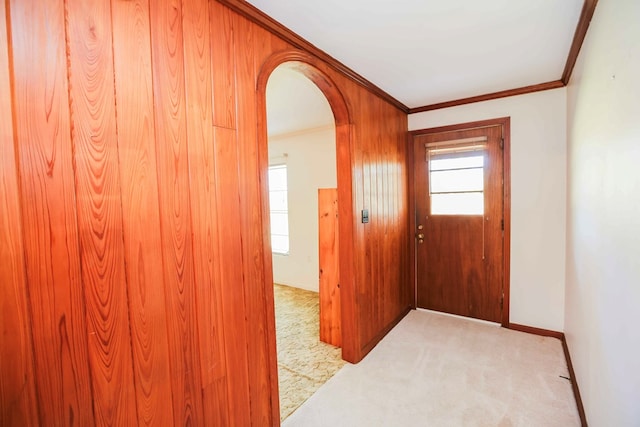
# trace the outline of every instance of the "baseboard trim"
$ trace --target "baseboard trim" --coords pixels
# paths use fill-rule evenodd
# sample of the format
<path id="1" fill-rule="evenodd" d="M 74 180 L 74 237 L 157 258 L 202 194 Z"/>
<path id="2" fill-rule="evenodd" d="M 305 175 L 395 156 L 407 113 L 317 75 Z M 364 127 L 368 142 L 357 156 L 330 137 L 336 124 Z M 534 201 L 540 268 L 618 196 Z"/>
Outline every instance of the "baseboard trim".
<path id="1" fill-rule="evenodd" d="M 568 368 L 575 399 L 581 422 L 581 427 L 588 427 L 586 416 L 579 389 L 574 369 L 572 363 L 565 335 L 563 333 L 561 339 L 564 352 Z"/>
<path id="2" fill-rule="evenodd" d="M 366 344 L 362 348 L 360 353 L 361 355 L 360 360 L 362 360 L 394 327 L 413 309 L 411 307 L 407 307 L 400 313 L 401 314 L 397 317 L 371 340 Z"/>
<path id="3" fill-rule="evenodd" d="M 588 427 L 586 416 L 575 373 L 572 363 L 567 343 L 565 334 L 561 332 L 512 323 L 509 323 L 507 328 L 517 331 L 548 337 L 558 338 L 561 341 L 568 369 L 571 383 L 582 427 Z"/>
<path id="4" fill-rule="evenodd" d="M 565 335 L 561 332 L 550 330 L 533 327 L 514 323 L 509 323 L 507 328 L 513 330 L 547 337 L 551 337 L 563 340 Z"/>

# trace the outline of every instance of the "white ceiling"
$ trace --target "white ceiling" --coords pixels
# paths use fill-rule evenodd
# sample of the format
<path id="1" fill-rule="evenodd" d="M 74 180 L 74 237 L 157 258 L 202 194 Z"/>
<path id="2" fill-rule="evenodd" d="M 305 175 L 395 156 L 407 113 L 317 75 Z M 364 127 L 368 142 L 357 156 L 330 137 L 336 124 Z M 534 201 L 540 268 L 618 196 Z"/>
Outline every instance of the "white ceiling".
<path id="1" fill-rule="evenodd" d="M 300 72 L 290 69 L 286 63 L 276 68 L 271 74 L 267 83 L 266 97 L 267 105 L 267 127 L 269 136 L 272 137 L 299 131 L 322 127 L 334 124 L 334 117 L 329 104 L 325 96 L 315 84 Z"/>
<path id="2" fill-rule="evenodd" d="M 584 0 L 321 0 L 247 0 L 253 5 L 344 64 L 411 108 L 557 80 L 561 77 Z"/>

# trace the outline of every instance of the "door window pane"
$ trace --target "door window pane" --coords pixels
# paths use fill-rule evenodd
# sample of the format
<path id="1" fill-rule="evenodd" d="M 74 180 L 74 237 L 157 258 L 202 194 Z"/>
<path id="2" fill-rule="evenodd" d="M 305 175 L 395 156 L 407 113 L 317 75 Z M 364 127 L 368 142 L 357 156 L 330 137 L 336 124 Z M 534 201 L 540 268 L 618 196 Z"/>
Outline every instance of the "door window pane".
<path id="1" fill-rule="evenodd" d="M 484 156 L 480 155 L 475 155 L 471 156 L 448 157 L 438 158 L 432 158 L 430 164 L 430 170 L 434 171 L 437 170 L 447 170 L 454 169 L 483 167 L 484 163 Z"/>
<path id="2" fill-rule="evenodd" d="M 429 167 L 429 191 L 431 211 L 431 215 L 484 215 L 484 151 L 476 145 L 467 149 L 463 147 L 430 150 L 428 155 Z"/>
<path id="3" fill-rule="evenodd" d="M 458 169 L 450 170 L 432 171 L 430 176 L 431 180 L 430 184 L 432 193 L 483 191 L 484 183 L 483 168 L 475 168 L 473 169 Z"/>
<path id="4" fill-rule="evenodd" d="M 484 215 L 484 196 L 482 192 L 476 192 L 472 193 L 453 193 L 431 194 L 431 215 Z"/>

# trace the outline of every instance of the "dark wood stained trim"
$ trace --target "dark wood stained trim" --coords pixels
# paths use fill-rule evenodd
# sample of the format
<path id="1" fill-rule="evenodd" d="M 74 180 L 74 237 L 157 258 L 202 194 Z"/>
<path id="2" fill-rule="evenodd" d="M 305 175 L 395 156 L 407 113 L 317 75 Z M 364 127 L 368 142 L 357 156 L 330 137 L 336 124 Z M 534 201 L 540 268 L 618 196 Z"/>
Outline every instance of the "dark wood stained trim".
<path id="1" fill-rule="evenodd" d="M 569 53 L 561 79 L 544 83 L 537 84 L 454 100 L 410 108 L 356 72 L 278 22 L 246 1 L 240 0 L 215 0 L 289 43 L 293 46 L 306 52 L 321 60 L 346 77 L 350 79 L 407 114 L 411 114 L 473 103 L 560 88 L 566 86 L 570 78 L 597 4 L 597 0 L 585 0 Z"/>
<path id="2" fill-rule="evenodd" d="M 561 332 L 550 330 L 533 327 L 514 323 L 508 323 L 507 329 L 515 330 L 516 331 L 528 333 L 541 336 L 557 338 L 557 339 L 562 340 L 564 339 L 564 334 Z"/>
<path id="3" fill-rule="evenodd" d="M 502 117 L 493 119 L 415 130 L 409 132 L 408 149 L 409 154 L 413 152 L 413 137 L 418 135 L 431 134 L 495 126 L 501 126 L 504 140 L 503 155 L 503 218 L 504 222 L 503 257 L 503 291 L 504 295 L 501 326 L 505 327 L 509 326 L 510 294 L 510 263 L 511 219 L 511 198 L 510 127 L 510 117 Z M 415 231 L 415 202 L 409 203 L 410 211 L 410 239 L 415 240 L 412 235 Z M 412 165 L 409 175 L 409 199 L 414 199 L 413 189 L 414 179 Z M 416 269 L 416 248 L 414 244 L 410 248 L 410 259 L 413 263 L 411 268 Z M 413 273 L 414 298 L 413 305 L 417 305 L 416 287 L 417 283 L 417 273 Z M 408 164 L 413 165 L 412 158 Z"/>
<path id="4" fill-rule="evenodd" d="M 562 76 L 561 80 L 564 85 L 567 85 L 569 81 L 583 43 L 597 4 L 598 0 L 585 0 L 577 26 Z"/>
<path id="5" fill-rule="evenodd" d="M 352 141 L 353 127 L 351 123 L 350 114 L 345 98 L 332 79 L 318 68 L 321 60 L 306 52 L 292 49 L 274 53 L 265 60 L 260 68 L 257 79 L 257 119 L 258 145 L 260 153 L 259 163 L 262 180 L 261 186 L 263 206 L 263 227 L 265 263 L 265 290 L 273 287 L 273 273 L 271 265 L 271 249 L 268 237 L 269 231 L 268 187 L 266 178 L 268 167 L 268 147 L 266 108 L 266 88 L 269 77 L 275 68 L 284 63 L 303 74 L 319 88 L 326 98 L 333 112 L 336 128 L 336 151 L 338 194 L 340 264 L 339 268 L 341 301 L 342 353 L 343 360 L 355 363 L 361 360 L 363 353 L 360 346 L 358 324 L 356 318 L 356 293 L 353 267 L 354 251 L 353 211 L 352 176 Z M 276 340 L 275 331 L 269 330 L 269 343 L 275 347 Z M 271 396 L 275 407 L 278 397 L 277 389 L 272 389 Z M 271 367 L 278 369 L 275 360 Z M 274 370 L 273 375 L 278 375 Z"/>
<path id="6" fill-rule="evenodd" d="M 513 330 L 532 334 L 541 336 L 557 338 L 561 341 L 569 373 L 569 378 L 571 382 L 574 395 L 582 427 L 588 427 L 586 416 L 575 373 L 572 363 L 567 343 L 565 334 L 561 332 L 544 329 L 518 324 L 510 323 L 506 328 Z"/>
<path id="7" fill-rule="evenodd" d="M 581 422 L 581 427 L 588 427 L 586 416 L 578 385 L 577 380 L 574 369 L 572 363 L 566 339 L 566 337 L 563 333 L 561 340 L 566 360 L 573 391 L 575 399 Z"/>
<path id="8" fill-rule="evenodd" d="M 417 309 L 417 270 L 416 255 L 417 251 L 415 235 L 417 231 L 416 218 L 415 185 L 415 174 L 414 167 L 409 165 L 414 165 L 413 135 L 409 132 L 407 135 L 407 193 L 409 213 L 408 235 L 410 244 L 409 249 L 409 263 L 410 267 L 409 276 L 409 286 L 411 286 L 412 304 L 412 309 Z"/>
<path id="9" fill-rule="evenodd" d="M 215 0 L 290 44 L 295 48 L 300 49 L 321 60 L 343 75 L 394 106 L 405 113 L 409 114 L 409 108 L 401 102 L 350 68 L 309 42 L 252 5 L 246 1 L 240 0 Z"/>
<path id="10" fill-rule="evenodd" d="M 473 103 L 491 100 L 536 92 L 560 88 L 565 86 L 562 81 L 557 80 L 549 82 L 512 89 L 476 96 L 450 101 L 427 105 L 409 109 L 409 114 L 411 114 L 456 106 Z"/>
<path id="11" fill-rule="evenodd" d="M 485 120 L 470 122 L 459 124 L 441 126 L 437 127 L 420 129 L 409 131 L 411 136 L 440 133 L 463 130 L 467 130 L 500 125 L 504 126 L 510 123 L 510 117 L 503 117 L 501 118 L 489 119 Z"/>
<path id="12" fill-rule="evenodd" d="M 569 81 L 583 43 L 597 4 L 598 0 L 585 0 L 570 49 L 562 76 L 559 80 L 502 91 L 461 99 L 422 106 L 409 109 L 409 114 L 411 114 L 478 102 L 525 94 L 541 91 L 559 88 L 567 85 Z"/>
<path id="13" fill-rule="evenodd" d="M 509 323 L 510 307 L 510 274 L 511 234 L 511 146 L 510 137 L 511 133 L 510 126 L 510 117 L 506 117 L 502 119 L 503 141 L 503 214 L 504 228 L 503 251 L 503 278 L 504 282 L 503 291 L 503 308 L 502 325 L 506 325 Z"/>
<path id="14" fill-rule="evenodd" d="M 376 334 L 374 338 L 370 340 L 367 344 L 362 347 L 362 356 L 360 360 L 370 352 L 396 325 L 413 309 L 409 306 L 396 317 L 393 321 L 377 334 Z"/>

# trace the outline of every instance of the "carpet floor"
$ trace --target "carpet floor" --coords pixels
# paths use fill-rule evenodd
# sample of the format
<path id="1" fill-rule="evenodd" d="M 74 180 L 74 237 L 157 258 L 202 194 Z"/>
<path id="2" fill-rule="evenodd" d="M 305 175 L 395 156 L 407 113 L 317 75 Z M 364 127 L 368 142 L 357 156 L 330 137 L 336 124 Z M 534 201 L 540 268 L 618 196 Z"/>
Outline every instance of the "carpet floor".
<path id="1" fill-rule="evenodd" d="M 341 349 L 319 341 L 319 298 L 318 293 L 287 286 L 274 284 L 276 324 L 278 368 L 280 401 L 281 419 L 285 419 L 313 394 L 345 364 L 341 357 Z"/>
<path id="2" fill-rule="evenodd" d="M 493 325 L 424 311 L 412 311 L 358 364 L 345 366 L 283 423 L 283 427 L 386 426 L 563 426 L 581 426 L 561 344 L 558 339 L 538 336 L 510 330 Z"/>

